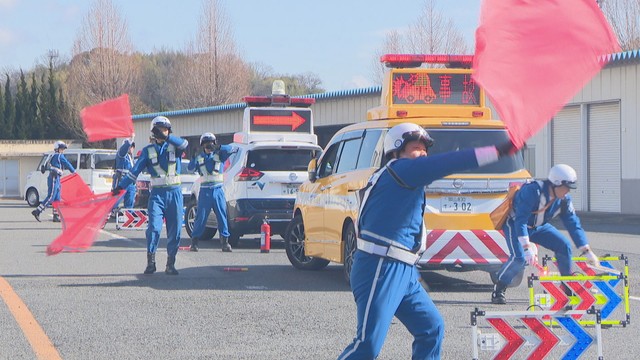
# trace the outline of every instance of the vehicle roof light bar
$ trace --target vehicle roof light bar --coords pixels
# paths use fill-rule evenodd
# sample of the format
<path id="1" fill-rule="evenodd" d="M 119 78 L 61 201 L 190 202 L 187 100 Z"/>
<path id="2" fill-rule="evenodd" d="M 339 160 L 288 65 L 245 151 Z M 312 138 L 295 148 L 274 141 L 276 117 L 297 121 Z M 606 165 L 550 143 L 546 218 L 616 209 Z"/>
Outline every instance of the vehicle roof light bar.
<path id="1" fill-rule="evenodd" d="M 385 64 L 386 67 L 393 68 L 412 68 L 419 67 L 423 64 L 445 64 L 449 67 L 470 68 L 473 62 L 473 55 L 449 55 L 427 54 L 388 54 L 381 56 L 380 61 Z"/>
<path id="2" fill-rule="evenodd" d="M 280 106 L 308 107 L 309 107 L 315 103 L 315 98 L 292 98 L 287 95 L 273 95 L 271 96 L 247 96 L 242 99 L 250 107 Z"/>

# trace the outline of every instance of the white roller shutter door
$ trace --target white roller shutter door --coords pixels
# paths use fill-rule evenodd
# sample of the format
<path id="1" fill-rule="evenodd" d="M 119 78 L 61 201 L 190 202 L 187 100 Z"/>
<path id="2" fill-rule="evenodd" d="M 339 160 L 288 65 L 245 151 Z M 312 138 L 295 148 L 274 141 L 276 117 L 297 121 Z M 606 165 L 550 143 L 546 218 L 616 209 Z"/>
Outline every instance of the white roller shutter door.
<path id="1" fill-rule="evenodd" d="M 584 194 L 585 188 L 579 184 L 581 179 L 585 179 L 585 172 L 582 165 L 582 138 L 583 128 L 580 113 L 580 106 L 567 106 L 557 113 L 552 122 L 552 166 L 558 164 L 567 164 L 575 169 L 578 177 L 579 189 L 572 190 L 570 194 L 576 210 L 587 210 L 584 205 Z"/>
<path id="2" fill-rule="evenodd" d="M 589 198 L 589 211 L 621 212 L 621 125 L 619 103 L 608 103 L 589 105 L 588 120 L 589 126 L 588 130 Z"/>

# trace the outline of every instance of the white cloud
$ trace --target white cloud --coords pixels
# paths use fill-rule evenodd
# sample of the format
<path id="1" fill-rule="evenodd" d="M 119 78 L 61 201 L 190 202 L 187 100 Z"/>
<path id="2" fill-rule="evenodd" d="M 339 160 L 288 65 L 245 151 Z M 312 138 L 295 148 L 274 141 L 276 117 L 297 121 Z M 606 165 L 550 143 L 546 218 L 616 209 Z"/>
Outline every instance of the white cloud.
<path id="1" fill-rule="evenodd" d="M 360 75 L 356 75 L 356 76 L 351 77 L 351 79 L 343 84 L 343 88 L 346 89 L 350 89 L 365 88 L 373 86 L 373 85 L 372 81 L 364 76 Z"/>
<path id="2" fill-rule="evenodd" d="M 13 33 L 6 29 L 4 29 L 0 28 L 0 45 L 7 45 L 11 43 L 12 43 L 15 37 Z M 1 1 L 7 1 L 5 0 L 0 0 Z"/>

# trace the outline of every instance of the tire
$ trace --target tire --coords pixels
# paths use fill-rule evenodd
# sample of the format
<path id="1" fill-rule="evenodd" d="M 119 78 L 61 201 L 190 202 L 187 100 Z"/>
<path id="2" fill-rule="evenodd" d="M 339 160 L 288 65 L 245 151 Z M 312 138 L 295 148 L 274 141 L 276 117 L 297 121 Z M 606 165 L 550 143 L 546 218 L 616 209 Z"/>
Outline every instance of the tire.
<path id="1" fill-rule="evenodd" d="M 239 243 L 240 237 L 243 235 L 230 231 L 230 235 L 228 241 L 230 246 L 232 247 L 236 247 Z"/>
<path id="2" fill-rule="evenodd" d="M 30 207 L 37 207 L 40 203 L 39 198 L 39 194 L 36 188 L 29 188 L 26 193 L 25 197 L 27 202 Z"/>
<path id="3" fill-rule="evenodd" d="M 185 213 L 185 228 L 189 237 L 193 238 L 192 231 L 193 233 L 193 228 L 195 220 L 197 213 L 197 204 L 192 201 L 187 206 Z M 205 228 L 200 240 L 210 240 L 214 238 L 217 232 L 217 228 Z"/>
<path id="4" fill-rule="evenodd" d="M 305 239 L 304 226 L 302 218 L 300 215 L 296 215 L 291 221 L 288 226 L 284 238 L 286 254 L 290 262 L 295 268 L 303 270 L 319 270 L 324 268 L 329 264 L 328 260 L 306 256 L 304 252 L 304 243 Z"/>
<path id="5" fill-rule="evenodd" d="M 356 248 L 356 237 L 354 225 L 350 222 L 346 227 L 342 235 L 342 240 L 344 244 L 343 249 L 343 256 L 344 262 L 343 267 L 344 277 L 348 285 L 350 284 L 350 274 L 352 269 L 353 263 L 353 256 L 355 252 Z"/>
<path id="6" fill-rule="evenodd" d="M 523 268 L 512 280 L 510 284 L 509 283 L 508 288 L 518 287 L 521 283 L 524 277 L 524 273 L 525 271 Z M 497 272 L 493 271 L 489 272 L 492 283 L 495 285 L 498 283 Z"/>

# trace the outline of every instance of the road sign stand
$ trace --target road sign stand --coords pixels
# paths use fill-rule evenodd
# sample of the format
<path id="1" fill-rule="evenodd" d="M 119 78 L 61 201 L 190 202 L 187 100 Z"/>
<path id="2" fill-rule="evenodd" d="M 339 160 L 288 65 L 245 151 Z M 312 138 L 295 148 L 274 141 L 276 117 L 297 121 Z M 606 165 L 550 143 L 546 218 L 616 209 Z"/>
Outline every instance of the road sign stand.
<path id="1" fill-rule="evenodd" d="M 119 230 L 123 228 L 141 230 L 146 230 L 148 223 L 148 209 L 138 209 L 130 208 L 132 209 L 121 208 L 116 216 L 116 229 Z"/>
<path id="2" fill-rule="evenodd" d="M 477 308 L 471 312 L 471 322 L 473 353 L 473 359 L 478 360 L 482 359 L 481 355 L 491 352 L 491 359 L 510 359 L 517 354 L 520 359 L 527 349 L 525 359 L 577 359 L 584 355 L 594 342 L 598 360 L 603 358 L 600 310 L 593 308 L 586 310 L 556 311 L 500 311 L 494 312 L 482 311 Z M 591 331 L 594 337 L 588 332 L 575 320 L 574 316 L 594 316 L 595 327 Z M 545 317 L 553 318 L 557 326 L 549 326 L 543 322 Z M 490 326 L 479 326 L 480 319 L 485 319 Z M 492 332 L 488 328 L 498 331 L 498 333 Z"/>
<path id="3" fill-rule="evenodd" d="M 543 275 L 539 276 L 532 274 L 528 279 L 530 309 L 541 308 L 545 310 L 557 311 L 567 306 L 580 310 L 585 310 L 593 305 L 600 310 L 602 319 L 601 324 L 608 327 L 621 325 L 625 328 L 630 322 L 629 284 L 628 277 L 629 273 L 628 258 L 623 255 L 616 257 L 607 256 L 600 258 L 603 268 L 611 268 L 610 272 L 603 274 L 599 274 L 586 263 L 586 258 L 577 257 L 571 258 L 586 275 L 578 274 L 570 276 L 560 276 L 555 272 L 549 272 L 549 264 L 554 264 L 555 259 L 547 256 L 542 259 L 543 269 Z M 593 320 L 578 319 L 579 324 L 583 326 L 591 326 L 596 324 Z M 566 295 L 566 289 L 570 289 L 573 295 Z M 617 261 L 618 269 L 613 266 Z"/>

